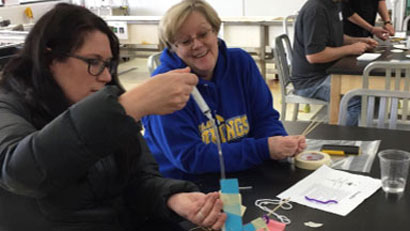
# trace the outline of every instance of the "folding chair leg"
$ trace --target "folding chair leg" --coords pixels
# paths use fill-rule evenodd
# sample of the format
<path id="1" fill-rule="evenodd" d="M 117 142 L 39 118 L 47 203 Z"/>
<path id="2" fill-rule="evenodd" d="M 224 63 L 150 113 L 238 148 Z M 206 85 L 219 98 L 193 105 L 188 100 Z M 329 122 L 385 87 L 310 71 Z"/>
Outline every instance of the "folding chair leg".
<path id="1" fill-rule="evenodd" d="M 286 111 L 287 105 L 284 101 L 283 99 L 282 101 L 281 116 L 281 120 L 284 121 L 286 120 Z"/>
<path id="2" fill-rule="evenodd" d="M 295 102 L 293 116 L 292 117 L 292 121 L 296 121 L 297 119 L 299 109 L 299 105 L 300 104 L 296 103 Z"/>

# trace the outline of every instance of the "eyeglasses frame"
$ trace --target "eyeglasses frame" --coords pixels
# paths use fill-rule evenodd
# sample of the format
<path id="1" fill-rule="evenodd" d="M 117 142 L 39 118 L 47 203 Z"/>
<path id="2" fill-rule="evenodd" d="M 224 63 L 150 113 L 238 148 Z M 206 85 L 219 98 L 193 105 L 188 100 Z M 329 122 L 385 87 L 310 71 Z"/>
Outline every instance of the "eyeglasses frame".
<path id="1" fill-rule="evenodd" d="M 74 54 L 68 54 L 65 56 L 70 57 L 71 57 L 82 61 L 88 64 L 88 68 L 87 70 L 90 75 L 97 77 L 103 73 L 104 69 L 107 68 L 108 68 L 110 74 L 112 75 L 114 72 L 116 63 L 112 59 L 108 61 L 104 61 L 100 59 L 96 58 L 90 58 Z M 101 62 L 103 63 L 103 67 L 95 74 L 91 72 L 91 65 L 93 65 L 92 63 L 96 61 Z"/>

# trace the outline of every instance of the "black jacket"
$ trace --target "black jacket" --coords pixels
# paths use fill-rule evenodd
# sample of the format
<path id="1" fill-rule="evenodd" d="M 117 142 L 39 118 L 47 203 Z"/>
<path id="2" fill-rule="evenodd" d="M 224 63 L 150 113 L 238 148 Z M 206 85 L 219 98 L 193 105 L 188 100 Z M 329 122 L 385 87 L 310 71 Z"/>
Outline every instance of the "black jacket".
<path id="1" fill-rule="evenodd" d="M 77 103 L 39 130 L 35 129 L 31 121 L 31 113 L 18 97 L 10 93 L 0 92 L 0 231 L 28 230 L 32 231 L 63 230 L 136 230 L 149 216 L 158 219 L 173 219 L 179 217 L 165 206 L 169 196 L 177 192 L 196 190 L 196 186 L 187 182 L 161 178 L 158 172 L 156 163 L 149 151 L 140 133 L 141 126 L 128 116 L 117 100 L 120 90 L 114 86 L 107 87 Z M 116 160 L 120 152 L 131 151 L 137 158 L 131 172 L 123 173 Z"/>

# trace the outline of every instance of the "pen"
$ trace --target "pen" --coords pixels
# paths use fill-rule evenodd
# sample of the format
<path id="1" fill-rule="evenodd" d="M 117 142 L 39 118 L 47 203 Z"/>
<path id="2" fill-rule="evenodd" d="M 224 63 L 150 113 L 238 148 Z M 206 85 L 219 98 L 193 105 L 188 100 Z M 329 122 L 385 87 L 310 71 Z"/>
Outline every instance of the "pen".
<path id="1" fill-rule="evenodd" d="M 305 199 L 312 202 L 317 202 L 321 204 L 326 204 L 333 203 L 337 204 L 338 202 L 335 200 L 330 200 L 324 201 L 316 199 L 306 196 L 305 195 Z"/>

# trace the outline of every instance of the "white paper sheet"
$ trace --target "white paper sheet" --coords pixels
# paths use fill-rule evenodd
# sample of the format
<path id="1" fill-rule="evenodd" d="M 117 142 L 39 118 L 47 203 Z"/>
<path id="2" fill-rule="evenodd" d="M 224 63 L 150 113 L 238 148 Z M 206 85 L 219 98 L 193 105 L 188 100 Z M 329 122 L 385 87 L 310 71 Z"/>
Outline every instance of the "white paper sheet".
<path id="1" fill-rule="evenodd" d="M 369 177 L 332 169 L 325 165 L 324 165 L 308 176 L 280 194 L 276 197 L 283 199 L 290 198 L 291 201 L 310 207 L 343 216 L 347 215 L 367 198 L 377 191 L 381 186 L 381 180 Z M 325 204 L 313 201 L 307 200 L 305 196 L 325 202 L 331 200 L 337 201 L 337 203 L 329 203 Z"/>
<path id="2" fill-rule="evenodd" d="M 407 50 L 408 49 L 405 44 L 396 44 L 398 45 L 393 45 L 394 48 L 398 49 L 402 49 Z"/>
<path id="3" fill-rule="evenodd" d="M 408 32 L 404 31 L 399 31 L 401 32 L 397 31 L 396 30 L 394 37 L 397 38 L 406 38 L 406 33 Z"/>
<path id="4" fill-rule="evenodd" d="M 370 61 L 378 58 L 381 54 L 379 53 L 364 53 L 356 58 L 358 59 L 356 60 L 363 61 Z"/>

